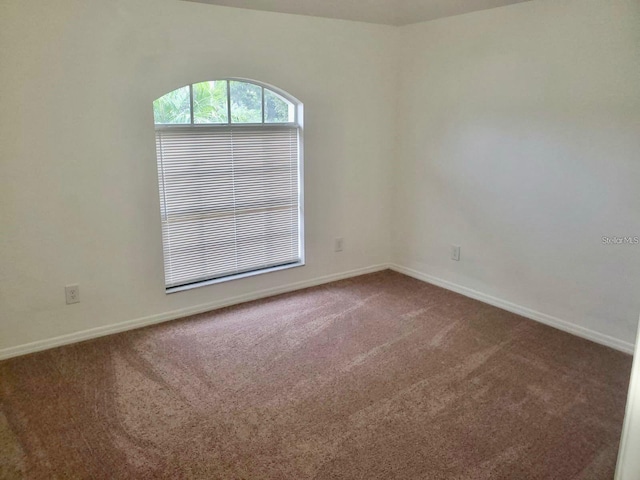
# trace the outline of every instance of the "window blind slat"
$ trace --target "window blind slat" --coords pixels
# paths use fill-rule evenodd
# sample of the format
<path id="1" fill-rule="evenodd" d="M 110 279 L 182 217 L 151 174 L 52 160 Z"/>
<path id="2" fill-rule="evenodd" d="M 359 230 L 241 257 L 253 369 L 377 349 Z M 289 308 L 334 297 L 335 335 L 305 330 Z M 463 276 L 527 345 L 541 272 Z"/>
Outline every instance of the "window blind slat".
<path id="1" fill-rule="evenodd" d="M 169 288 L 255 270 L 299 262 L 301 258 L 299 231 L 300 207 L 299 203 L 298 126 L 279 125 L 266 127 L 160 128 L 156 130 L 156 135 L 165 263 L 165 286 Z"/>

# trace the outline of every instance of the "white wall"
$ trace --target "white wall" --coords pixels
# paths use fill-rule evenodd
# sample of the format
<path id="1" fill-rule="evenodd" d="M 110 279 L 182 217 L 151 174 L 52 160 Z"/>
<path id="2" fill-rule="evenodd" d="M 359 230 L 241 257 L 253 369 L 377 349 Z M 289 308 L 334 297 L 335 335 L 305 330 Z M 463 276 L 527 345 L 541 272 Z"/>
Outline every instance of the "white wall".
<path id="1" fill-rule="evenodd" d="M 631 347 L 640 309 L 640 245 L 604 246 L 600 237 L 607 235 L 640 236 L 640 3 L 636 0 L 536 0 L 516 5 L 409 26 L 401 30 L 402 81 L 400 91 L 400 155 L 396 163 L 393 224 L 395 261 L 402 266 L 614 338 Z M 450 244 L 461 245 L 462 261 L 450 261 Z"/>
<path id="2" fill-rule="evenodd" d="M 638 332 L 638 337 L 636 341 L 635 350 L 625 417 L 618 458 L 615 480 L 637 480 L 640 475 L 640 457 L 637 452 L 640 452 L 640 326 Z"/>
<path id="3" fill-rule="evenodd" d="M 0 356 L 19 353 L 25 344 L 138 319 L 159 318 L 245 294 L 390 262 L 555 317 L 631 345 L 640 306 L 640 246 L 602 246 L 602 235 L 640 235 L 640 3 L 635 0 L 538 0 L 400 28 L 226 8 L 174 0 L 60 0 L 53 2 L 6 0 L 0 3 L 0 266 Z M 228 76 L 254 78 L 280 87 L 305 102 L 305 169 L 307 266 L 170 295 L 164 293 L 151 100 L 183 84 Z M 65 306 L 63 285 L 80 283 L 82 303 Z M 449 261 L 449 244 L 462 245 L 462 261 Z M 345 237 L 345 252 L 332 252 L 332 238 Z"/>
<path id="4" fill-rule="evenodd" d="M 171 0 L 58 0 L 54 2 L 7 0 L 0 3 L 0 162 L 0 213 L 2 246 L 0 252 L 0 350 L 50 338 L 219 301 L 251 292 L 389 262 L 390 164 L 395 142 L 387 133 L 387 125 L 395 113 L 395 59 L 392 27 L 235 9 Z M 229 76 L 258 79 L 286 90 L 305 103 L 306 266 L 170 295 L 164 293 L 160 219 L 156 172 L 152 100 L 184 84 Z M 65 306 L 63 286 L 72 283 L 80 283 L 81 304 Z M 345 238 L 345 252 L 333 253 L 333 237 Z"/>

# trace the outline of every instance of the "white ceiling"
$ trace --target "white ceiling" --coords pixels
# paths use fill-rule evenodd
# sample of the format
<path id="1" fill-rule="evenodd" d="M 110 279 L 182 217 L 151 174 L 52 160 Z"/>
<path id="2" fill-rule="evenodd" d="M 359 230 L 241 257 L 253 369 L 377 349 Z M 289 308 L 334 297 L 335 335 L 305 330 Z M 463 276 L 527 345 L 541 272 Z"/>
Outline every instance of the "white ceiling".
<path id="1" fill-rule="evenodd" d="M 186 0 L 196 2 L 250 9 L 342 19 L 392 25 L 404 25 L 481 10 L 519 3 L 530 0 Z"/>

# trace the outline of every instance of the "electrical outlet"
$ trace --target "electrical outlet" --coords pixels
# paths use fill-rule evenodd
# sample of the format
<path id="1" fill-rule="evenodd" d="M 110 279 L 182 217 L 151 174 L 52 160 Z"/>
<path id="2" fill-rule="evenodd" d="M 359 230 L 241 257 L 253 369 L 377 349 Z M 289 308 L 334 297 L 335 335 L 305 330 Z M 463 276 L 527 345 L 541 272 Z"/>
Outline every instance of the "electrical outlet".
<path id="1" fill-rule="evenodd" d="M 340 237 L 341 238 L 335 238 L 334 243 L 334 250 L 335 252 L 339 252 L 343 251 L 344 247 L 344 239 Z"/>
<path id="2" fill-rule="evenodd" d="M 65 290 L 66 304 L 72 304 L 80 302 L 80 298 L 79 285 L 69 285 L 65 286 Z"/>
<path id="3" fill-rule="evenodd" d="M 451 259 L 455 261 L 459 261 L 460 259 L 460 246 L 455 245 L 451 245 Z"/>

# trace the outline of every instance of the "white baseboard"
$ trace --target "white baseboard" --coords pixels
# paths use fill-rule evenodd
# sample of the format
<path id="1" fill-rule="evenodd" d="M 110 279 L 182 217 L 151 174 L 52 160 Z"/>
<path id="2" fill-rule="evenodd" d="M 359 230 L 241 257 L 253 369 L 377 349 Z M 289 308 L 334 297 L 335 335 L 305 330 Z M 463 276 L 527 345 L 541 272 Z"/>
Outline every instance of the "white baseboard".
<path id="1" fill-rule="evenodd" d="M 217 309 L 246 302 L 319 285 L 339 280 L 384 270 L 391 267 L 387 264 L 382 264 L 324 276 L 241 295 L 222 300 L 148 316 L 136 319 L 81 331 L 3 349 L 0 349 L 0 360 L 23 355 L 96 338 L 139 328 Z"/>
<path id="2" fill-rule="evenodd" d="M 126 331 L 242 303 L 365 274 L 390 269 L 428 283 L 433 284 L 466 296 L 581 337 L 632 355 L 634 348 L 633 344 L 525 307 L 474 290 L 406 267 L 394 264 L 381 264 L 334 274 L 263 290 L 204 304 L 95 328 L 3 349 L 0 349 L 0 360 L 23 355 Z"/>
<path id="3" fill-rule="evenodd" d="M 513 303 L 430 275 L 400 265 L 392 264 L 388 267 L 395 271 L 466 296 L 497 307 L 566 332 L 592 341 L 632 355 L 634 351 L 634 344 L 607 335 L 543 313 Z"/>

